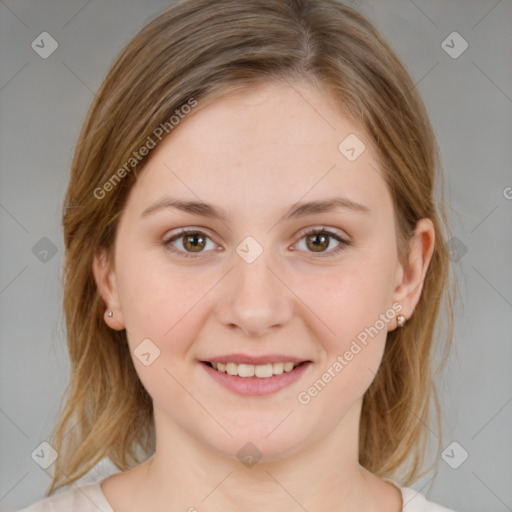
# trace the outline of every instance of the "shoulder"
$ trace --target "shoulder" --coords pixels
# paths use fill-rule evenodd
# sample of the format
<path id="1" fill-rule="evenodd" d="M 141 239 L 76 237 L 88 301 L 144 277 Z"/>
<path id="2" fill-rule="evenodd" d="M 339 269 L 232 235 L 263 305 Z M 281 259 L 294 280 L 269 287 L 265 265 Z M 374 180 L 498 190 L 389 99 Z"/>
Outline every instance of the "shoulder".
<path id="1" fill-rule="evenodd" d="M 47 497 L 17 512 L 68 512 L 71 510 L 79 512 L 115 512 L 106 499 L 101 489 L 101 480 L 87 485 L 76 486 L 67 491 Z"/>
<path id="2" fill-rule="evenodd" d="M 427 500 L 425 496 L 419 492 L 409 487 L 401 487 L 395 480 L 388 478 L 383 478 L 383 480 L 395 486 L 401 491 L 403 504 L 402 512 L 455 512 L 436 503 Z"/>
<path id="3" fill-rule="evenodd" d="M 425 496 L 411 488 L 407 487 L 401 487 L 403 502 L 403 507 L 402 512 L 455 512 L 436 503 L 427 500 Z"/>

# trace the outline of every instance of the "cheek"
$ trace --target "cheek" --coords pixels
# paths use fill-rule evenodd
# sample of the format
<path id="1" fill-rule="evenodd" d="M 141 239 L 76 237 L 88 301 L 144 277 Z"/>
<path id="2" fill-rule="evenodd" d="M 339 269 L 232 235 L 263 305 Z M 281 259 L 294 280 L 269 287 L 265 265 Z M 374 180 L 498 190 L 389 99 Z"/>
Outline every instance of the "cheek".
<path id="1" fill-rule="evenodd" d="M 339 269 L 315 280 L 316 286 L 304 286 L 298 294 L 307 298 L 306 304 L 315 314 L 313 331 L 323 347 L 324 357 L 320 357 L 320 387 L 324 384 L 332 391 L 322 392 L 324 400 L 346 401 L 347 405 L 362 396 L 372 381 L 379 367 L 384 351 L 388 328 L 394 317 L 394 311 L 390 309 L 391 286 L 390 273 L 386 268 L 386 262 L 379 258 L 369 258 L 365 261 L 362 257 L 355 264 L 340 265 Z"/>
<path id="2" fill-rule="evenodd" d="M 323 350 L 316 372 L 305 384 L 297 398 L 299 404 L 311 413 L 311 417 L 331 410 L 324 426 L 327 429 L 337 424 L 356 402 L 361 399 L 374 379 L 380 365 L 385 347 L 388 325 L 393 318 L 394 312 L 390 310 L 384 299 L 386 297 L 384 281 L 378 281 L 378 276 L 355 270 L 330 280 L 325 280 L 323 291 L 319 289 L 309 296 L 312 302 L 307 304 L 322 320 L 316 322 L 317 327 L 315 332 Z"/>
<path id="3" fill-rule="evenodd" d="M 329 273 L 315 279 L 315 286 L 311 286 L 311 281 L 304 285 L 299 295 L 307 298 L 307 304 L 325 326 L 330 346 L 344 348 L 344 343 L 354 338 L 366 328 L 370 328 L 391 306 L 390 300 L 392 289 L 391 285 L 390 272 L 383 268 L 382 262 L 375 261 L 366 263 L 361 259 L 357 263 L 339 267 Z M 379 322 L 377 328 L 383 329 Z"/>
<path id="4" fill-rule="evenodd" d="M 139 335 L 148 336 L 152 335 L 159 339 L 169 336 L 178 325 L 188 314 L 193 313 L 194 305 L 198 303 L 208 290 L 204 273 L 194 272 L 190 269 L 177 269 L 172 267 L 171 263 L 165 261 L 164 257 L 156 251 L 154 255 L 135 255 L 126 261 L 119 271 L 121 279 L 119 286 L 123 312 L 128 330 Z"/>
<path id="5" fill-rule="evenodd" d="M 192 361 L 191 354 L 194 343 L 204 322 L 204 297 L 217 280 L 209 279 L 203 274 L 189 272 L 171 271 L 170 266 L 154 261 L 147 261 L 142 265 L 135 262 L 119 269 L 122 310 L 126 324 L 128 342 L 133 363 L 140 380 L 145 388 L 156 403 L 164 403 L 179 408 L 187 406 L 186 397 L 179 383 L 184 382 L 189 378 L 190 368 L 186 361 Z"/>
<path id="6" fill-rule="evenodd" d="M 133 352 L 142 341 L 148 339 L 156 346 L 160 353 L 154 363 L 174 371 L 182 371 L 179 363 L 190 358 L 190 352 L 194 342 L 198 338 L 201 327 L 205 322 L 207 295 L 219 278 L 214 272 L 200 272 L 191 268 L 173 268 L 160 257 L 145 258 L 142 264 L 143 258 L 135 258 L 119 269 L 120 277 L 120 293 L 123 313 L 126 325 L 130 347 Z"/>

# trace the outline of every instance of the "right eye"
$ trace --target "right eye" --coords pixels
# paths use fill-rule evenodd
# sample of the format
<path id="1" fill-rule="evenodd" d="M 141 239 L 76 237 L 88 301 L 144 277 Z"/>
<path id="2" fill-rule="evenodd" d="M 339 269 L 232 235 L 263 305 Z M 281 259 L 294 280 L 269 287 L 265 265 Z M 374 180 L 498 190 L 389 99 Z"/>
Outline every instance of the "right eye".
<path id="1" fill-rule="evenodd" d="M 206 251 L 202 250 L 207 246 L 207 240 L 211 240 L 206 234 L 199 230 L 183 229 L 177 233 L 167 238 L 163 241 L 163 245 L 168 248 L 172 252 L 183 257 L 196 257 L 196 255 Z M 183 249 L 176 249 L 174 243 L 176 241 L 182 239 L 179 243 Z"/>

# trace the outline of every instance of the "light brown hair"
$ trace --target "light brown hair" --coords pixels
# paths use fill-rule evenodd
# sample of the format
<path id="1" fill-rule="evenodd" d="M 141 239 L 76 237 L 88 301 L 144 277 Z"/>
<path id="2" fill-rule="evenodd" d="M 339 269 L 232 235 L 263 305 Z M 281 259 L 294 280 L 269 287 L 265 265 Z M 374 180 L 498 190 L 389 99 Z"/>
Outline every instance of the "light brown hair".
<path id="1" fill-rule="evenodd" d="M 405 486 L 419 478 L 434 404 L 440 440 L 440 409 L 434 381 L 433 355 L 438 344 L 445 349 L 441 367 L 446 359 L 453 335 L 453 302 L 446 242 L 449 231 L 442 194 L 439 151 L 426 108 L 403 64 L 373 25 L 352 8 L 334 0 L 186 0 L 175 4 L 148 23 L 124 48 L 111 67 L 90 108 L 77 143 L 63 210 L 65 246 L 63 303 L 72 373 L 60 416 L 50 441 L 59 454 L 47 495 L 81 477 L 103 458 L 108 457 L 123 471 L 143 461 L 154 452 L 154 429 L 151 398 L 143 387 L 132 364 L 125 332 L 108 329 L 103 318 L 105 306 L 97 289 L 92 270 L 93 255 L 102 247 L 111 255 L 117 224 L 128 194 L 147 158 L 143 159 L 100 199 L 93 192 L 104 185 L 146 142 L 152 132 L 192 98 L 202 106 L 229 92 L 276 80 L 309 81 L 330 95 L 353 122 L 361 126 L 379 158 L 379 169 L 387 183 L 393 199 L 401 262 L 405 261 L 406 243 L 420 218 L 432 219 L 437 239 L 416 310 L 403 328 L 389 332 L 383 359 L 377 375 L 364 396 L 360 427 L 360 464 L 380 477 L 398 478 L 398 470 L 409 464 L 400 482 Z M 437 332 L 441 307 L 448 319 L 443 331 Z"/>

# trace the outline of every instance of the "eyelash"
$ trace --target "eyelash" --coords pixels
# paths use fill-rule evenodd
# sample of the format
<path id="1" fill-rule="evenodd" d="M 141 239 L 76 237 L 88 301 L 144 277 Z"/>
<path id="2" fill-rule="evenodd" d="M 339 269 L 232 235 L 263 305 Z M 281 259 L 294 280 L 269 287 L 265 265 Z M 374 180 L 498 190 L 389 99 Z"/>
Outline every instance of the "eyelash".
<path id="1" fill-rule="evenodd" d="M 328 257 L 335 256 L 347 246 L 351 245 L 351 242 L 344 239 L 334 232 L 326 229 L 322 227 L 323 228 L 315 228 L 303 233 L 299 240 L 299 241 L 308 236 L 314 234 L 321 235 L 325 235 L 340 242 L 339 246 L 327 252 L 321 253 L 323 252 L 316 253 L 321 257 Z M 195 258 L 201 255 L 201 252 L 194 255 L 191 253 L 174 248 L 170 243 L 186 235 L 197 234 L 203 235 L 207 238 L 212 239 L 203 232 L 199 230 L 185 228 L 163 241 L 163 245 L 168 248 L 172 252 L 182 257 L 191 258 Z M 310 251 L 313 255 L 315 252 Z"/>

